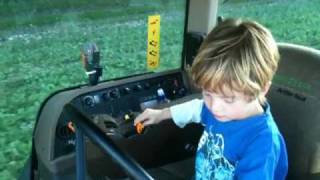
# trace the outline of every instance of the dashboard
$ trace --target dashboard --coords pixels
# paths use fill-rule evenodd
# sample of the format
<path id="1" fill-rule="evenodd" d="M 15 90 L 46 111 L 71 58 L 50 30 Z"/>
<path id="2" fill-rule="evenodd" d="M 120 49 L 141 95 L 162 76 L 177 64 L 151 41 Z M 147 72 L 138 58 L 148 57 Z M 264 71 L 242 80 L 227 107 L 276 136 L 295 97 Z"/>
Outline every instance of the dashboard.
<path id="1" fill-rule="evenodd" d="M 107 135 L 111 137 L 120 148 L 132 155 L 138 162 L 150 166 L 155 166 L 175 160 L 182 159 L 195 153 L 198 139 L 203 129 L 195 124 L 191 124 L 182 129 L 177 127 L 172 121 L 168 121 L 146 128 L 143 134 L 138 134 L 133 124 L 134 118 L 140 113 L 147 108 L 157 108 L 169 106 L 179 101 L 192 95 L 185 82 L 182 72 L 176 72 L 168 75 L 127 82 L 123 84 L 118 85 L 84 93 L 73 99 L 72 102 L 77 108 L 85 114 Z M 64 112 L 62 112 L 59 118 L 56 128 L 54 142 L 54 159 L 70 154 L 74 153 L 75 149 L 75 134 L 73 128 L 69 126 L 73 118 Z M 98 150 L 92 151 L 95 147 L 87 140 L 87 146 L 89 154 L 87 155 L 90 160 L 91 154 L 97 154 Z M 100 158 L 104 158 L 102 154 Z"/>

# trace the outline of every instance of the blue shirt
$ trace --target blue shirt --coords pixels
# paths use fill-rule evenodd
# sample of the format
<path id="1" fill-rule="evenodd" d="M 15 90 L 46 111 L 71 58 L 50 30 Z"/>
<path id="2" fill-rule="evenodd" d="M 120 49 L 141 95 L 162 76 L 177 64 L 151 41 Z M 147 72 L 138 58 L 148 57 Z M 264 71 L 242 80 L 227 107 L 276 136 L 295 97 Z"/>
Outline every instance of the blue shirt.
<path id="1" fill-rule="evenodd" d="M 247 180 L 254 179 L 268 179 L 282 180 L 286 177 L 288 169 L 287 151 L 286 150 L 285 142 L 276 125 L 271 114 L 269 104 L 265 105 L 263 114 L 250 117 L 246 119 L 223 122 L 218 121 L 212 114 L 205 105 L 202 105 L 201 116 L 201 122 L 205 127 L 204 131 L 200 139 L 196 156 L 196 179 L 216 179 L 220 180 L 231 179 L 243 179 Z"/>

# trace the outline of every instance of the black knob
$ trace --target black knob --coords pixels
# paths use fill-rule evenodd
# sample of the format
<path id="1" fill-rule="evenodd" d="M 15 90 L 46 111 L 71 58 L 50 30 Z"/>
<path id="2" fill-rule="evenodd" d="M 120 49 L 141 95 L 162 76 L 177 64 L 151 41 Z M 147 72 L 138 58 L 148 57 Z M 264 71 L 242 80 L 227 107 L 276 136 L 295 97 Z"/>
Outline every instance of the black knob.
<path id="1" fill-rule="evenodd" d="M 85 105 L 85 106 L 92 107 L 95 105 L 95 102 L 93 97 L 91 96 L 85 96 L 83 99 L 83 101 Z"/>
<path id="2" fill-rule="evenodd" d="M 111 90 L 109 93 L 109 96 L 114 99 L 116 99 L 120 97 L 120 95 L 118 89 L 113 89 L 115 90 Z"/>

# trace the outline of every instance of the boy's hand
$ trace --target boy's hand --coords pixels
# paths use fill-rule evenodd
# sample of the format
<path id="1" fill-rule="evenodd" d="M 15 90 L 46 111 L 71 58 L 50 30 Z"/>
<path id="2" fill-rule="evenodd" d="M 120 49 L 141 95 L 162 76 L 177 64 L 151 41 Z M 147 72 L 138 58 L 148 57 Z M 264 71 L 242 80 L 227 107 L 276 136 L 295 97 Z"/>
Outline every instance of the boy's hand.
<path id="1" fill-rule="evenodd" d="M 167 108 L 159 110 L 157 109 L 147 109 L 142 113 L 135 118 L 134 123 L 135 127 L 138 123 L 142 123 L 145 127 L 146 126 L 153 124 L 157 124 L 163 120 L 168 119 L 171 117 L 171 114 L 169 109 Z"/>

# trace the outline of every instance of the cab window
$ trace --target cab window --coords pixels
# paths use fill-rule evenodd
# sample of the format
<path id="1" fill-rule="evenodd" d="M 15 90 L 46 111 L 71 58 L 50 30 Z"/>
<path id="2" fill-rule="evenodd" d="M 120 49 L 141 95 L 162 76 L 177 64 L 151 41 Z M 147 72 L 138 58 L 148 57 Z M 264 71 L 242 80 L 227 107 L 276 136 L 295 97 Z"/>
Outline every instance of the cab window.
<path id="1" fill-rule="evenodd" d="M 103 70 L 101 81 L 145 73 L 168 71 L 174 69 L 179 69 L 181 65 L 186 6 L 186 0 L 169 1 L 165 0 L 154 0 L 150 1 L 138 0 L 53 0 L 34 0 L 30 1 L 10 0 L 2 0 L 0 4 L 0 92 L 1 99 L 0 104 L 0 177 L 6 179 L 16 179 L 30 152 L 31 146 L 31 137 L 38 109 L 45 98 L 54 92 L 65 88 L 88 84 L 88 79 L 80 60 L 80 53 L 82 46 L 86 43 L 95 43 L 100 50 L 100 65 Z M 147 54 L 151 52 L 158 58 L 150 59 L 158 63 L 151 67 L 147 66 L 150 61 Z M 148 33 L 157 33 L 158 39 L 148 39 Z M 149 25 L 150 18 L 158 23 L 157 28 Z M 153 46 L 157 47 L 150 50 Z"/>
<path id="2" fill-rule="evenodd" d="M 318 17 L 318 8 L 320 5 L 320 1 L 316 0 L 245 0 L 220 0 L 219 5 L 218 14 L 225 18 L 232 17 L 255 20 L 262 24 L 271 30 L 277 41 L 278 42 L 284 42 L 298 44 L 320 49 L 320 30 L 318 27 L 320 20 Z"/>

